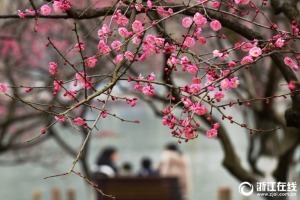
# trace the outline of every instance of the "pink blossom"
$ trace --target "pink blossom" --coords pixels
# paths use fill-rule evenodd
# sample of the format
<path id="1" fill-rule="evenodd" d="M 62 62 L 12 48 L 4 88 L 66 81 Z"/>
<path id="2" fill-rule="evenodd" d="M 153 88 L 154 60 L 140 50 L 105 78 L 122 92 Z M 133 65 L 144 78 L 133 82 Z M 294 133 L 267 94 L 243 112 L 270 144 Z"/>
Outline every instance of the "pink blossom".
<path id="1" fill-rule="evenodd" d="M 78 125 L 78 126 L 82 126 L 84 123 L 85 121 L 86 120 L 80 117 L 78 117 L 74 119 L 74 123 Z"/>
<path id="2" fill-rule="evenodd" d="M 262 53 L 262 52 L 261 48 L 257 47 L 254 47 L 250 49 L 249 54 L 250 56 L 255 57 L 259 57 Z"/>
<path id="3" fill-rule="evenodd" d="M 109 27 L 110 26 L 108 26 L 105 24 L 103 24 L 102 28 L 98 30 L 98 33 L 97 33 L 99 37 L 99 38 L 104 39 L 106 39 L 108 35 L 111 31 Z"/>
<path id="4" fill-rule="evenodd" d="M 240 84 L 239 83 L 238 77 L 234 77 L 230 79 L 231 87 L 232 88 L 238 88 L 236 87 Z"/>
<path id="5" fill-rule="evenodd" d="M 183 46 L 190 48 L 194 46 L 195 44 L 195 40 L 191 37 L 186 37 L 185 42 L 184 40 Z"/>
<path id="6" fill-rule="evenodd" d="M 119 63 L 123 61 L 123 54 L 119 54 L 114 58 L 113 62 L 116 64 Z"/>
<path id="7" fill-rule="evenodd" d="M 213 57 L 216 58 L 221 58 L 223 55 L 223 53 L 220 53 L 219 50 L 215 50 L 211 53 L 213 53 Z"/>
<path id="8" fill-rule="evenodd" d="M 82 87 L 86 89 L 88 89 L 92 88 L 91 77 L 87 77 L 86 73 L 82 72 L 77 73 L 75 75 L 76 79 L 80 82 Z"/>
<path id="9" fill-rule="evenodd" d="M 296 86 L 295 85 L 291 80 L 288 85 L 288 87 L 291 91 L 296 89 Z"/>
<path id="10" fill-rule="evenodd" d="M 198 26 L 202 26 L 206 25 L 207 21 L 207 20 L 203 15 L 198 12 L 196 13 L 195 14 L 193 18 L 194 23 Z"/>
<path id="11" fill-rule="evenodd" d="M 36 14 L 37 13 L 33 10 L 26 9 L 25 11 L 26 15 L 31 15 L 31 16 Z"/>
<path id="12" fill-rule="evenodd" d="M 140 4 L 135 4 L 135 7 L 137 11 L 142 11 L 143 7 L 143 5 L 139 3 Z"/>
<path id="13" fill-rule="evenodd" d="M 299 70 L 299 66 L 296 64 L 295 63 L 290 57 L 285 57 L 284 59 L 284 63 L 288 66 L 295 71 L 298 71 Z"/>
<path id="14" fill-rule="evenodd" d="M 220 84 L 222 89 L 227 90 L 231 88 L 231 83 L 228 78 L 224 79 L 223 79 Z"/>
<path id="15" fill-rule="evenodd" d="M 214 1 L 212 7 L 216 8 L 216 9 L 220 7 L 221 3 L 216 1 L 215 3 Z"/>
<path id="16" fill-rule="evenodd" d="M 236 62 L 232 61 L 231 60 L 228 64 L 228 66 L 232 68 L 236 67 Z"/>
<path id="17" fill-rule="evenodd" d="M 118 32 L 120 36 L 124 38 L 128 37 L 132 35 L 133 34 L 126 29 L 127 28 L 122 27 L 118 29 Z"/>
<path id="18" fill-rule="evenodd" d="M 197 29 L 196 27 L 196 29 L 193 35 L 194 35 L 195 38 L 198 38 L 198 36 L 202 31 L 202 29 L 198 27 Z"/>
<path id="19" fill-rule="evenodd" d="M 188 65 L 186 69 L 188 73 L 192 74 L 196 74 L 198 71 L 198 67 L 195 65 Z"/>
<path id="20" fill-rule="evenodd" d="M 242 43 L 240 46 L 241 50 L 245 52 L 251 51 L 250 50 L 254 45 L 252 43 L 248 42 L 246 43 Z"/>
<path id="21" fill-rule="evenodd" d="M 275 46 L 279 48 L 283 47 L 285 40 L 284 40 L 281 38 L 277 39 L 277 41 L 275 42 Z"/>
<path id="22" fill-rule="evenodd" d="M 7 86 L 5 84 L 1 83 L 0 84 L 0 92 L 1 92 L 5 93 L 7 90 Z"/>
<path id="23" fill-rule="evenodd" d="M 57 116 L 53 117 L 56 118 L 54 119 L 60 122 L 64 122 L 65 120 L 65 118 L 63 117 Z"/>
<path id="24" fill-rule="evenodd" d="M 18 11 L 18 16 L 21 18 L 25 18 L 26 17 L 25 13 L 19 10 Z"/>
<path id="25" fill-rule="evenodd" d="M 246 56 L 242 59 L 241 63 L 242 65 L 249 64 L 253 62 L 253 60 L 251 56 Z"/>
<path id="26" fill-rule="evenodd" d="M 143 87 L 144 89 L 143 85 L 139 84 L 141 83 L 136 83 L 134 86 L 134 90 L 137 91 L 142 91 Z"/>
<path id="27" fill-rule="evenodd" d="M 194 84 L 200 84 L 202 82 L 201 78 L 197 77 L 193 77 L 192 82 Z"/>
<path id="28" fill-rule="evenodd" d="M 152 5 L 153 7 L 152 2 L 151 0 L 147 0 L 147 5 L 149 9 L 152 9 Z"/>
<path id="29" fill-rule="evenodd" d="M 200 93 L 201 89 L 201 85 L 199 84 L 192 84 L 189 89 L 189 91 L 191 94 L 198 95 Z"/>
<path id="30" fill-rule="evenodd" d="M 214 96 L 214 100 L 215 98 L 217 102 L 220 102 L 225 96 L 223 92 L 219 91 L 217 92 L 215 92 Z"/>
<path id="31" fill-rule="evenodd" d="M 144 28 L 142 22 L 138 21 L 140 20 L 135 20 L 132 25 L 132 28 L 133 32 L 138 33 L 144 31 Z"/>
<path id="32" fill-rule="evenodd" d="M 111 45 L 112 49 L 117 51 L 118 53 L 120 51 L 122 44 L 119 40 L 116 40 L 112 42 Z"/>
<path id="33" fill-rule="evenodd" d="M 154 87 L 153 86 L 149 86 L 147 87 L 143 87 L 142 92 L 144 94 L 149 96 L 153 96 L 154 94 Z"/>
<path id="34" fill-rule="evenodd" d="M 207 111 L 206 107 L 202 105 L 198 104 L 194 104 L 196 105 L 192 106 L 193 113 L 194 111 L 196 114 L 202 116 L 200 115 L 205 115 Z"/>
<path id="35" fill-rule="evenodd" d="M 52 7 L 53 5 L 53 9 L 56 13 L 57 12 L 63 11 L 61 9 L 62 3 L 59 1 L 54 1 Z"/>
<path id="36" fill-rule="evenodd" d="M 212 20 L 210 24 L 211 29 L 214 31 L 219 31 L 222 27 L 221 23 L 217 20 Z"/>
<path id="37" fill-rule="evenodd" d="M 293 67 L 291 66 L 295 65 L 294 61 L 289 57 L 285 57 L 284 59 L 284 63 L 288 66 Z"/>
<path id="38" fill-rule="evenodd" d="M 51 11 L 51 8 L 47 5 L 43 5 L 40 9 L 41 14 L 45 16 L 46 16 L 50 15 Z"/>
<path id="39" fill-rule="evenodd" d="M 207 130 L 206 133 L 206 137 L 210 139 L 216 138 L 218 133 L 216 129 L 212 128 L 214 129 Z"/>
<path id="40" fill-rule="evenodd" d="M 151 73 L 147 78 L 148 81 L 154 81 L 156 77 L 154 73 L 152 71 Z"/>
<path id="41" fill-rule="evenodd" d="M 234 0 L 236 4 L 243 4 L 244 5 L 249 3 L 251 1 L 249 0 Z"/>
<path id="42" fill-rule="evenodd" d="M 50 62 L 49 65 L 49 70 L 50 74 L 54 75 L 55 74 L 57 73 L 57 67 L 58 67 L 57 63 L 53 62 Z"/>
<path id="43" fill-rule="evenodd" d="M 179 62 L 179 59 L 174 56 L 177 56 L 172 54 L 169 59 L 168 58 L 167 64 L 172 67 L 176 66 Z"/>
<path id="44" fill-rule="evenodd" d="M 132 61 L 134 60 L 134 54 L 132 52 L 128 51 L 126 51 L 124 55 L 127 60 Z"/>
<path id="45" fill-rule="evenodd" d="M 85 47 L 83 42 L 78 43 L 80 44 L 77 43 L 75 44 L 74 49 L 79 52 L 82 51 L 84 51 Z"/>
<path id="46" fill-rule="evenodd" d="M 202 45 L 206 43 L 206 38 L 204 37 L 199 37 L 198 40 L 198 42 Z"/>
<path id="47" fill-rule="evenodd" d="M 104 46 L 100 48 L 100 53 L 104 55 L 108 55 L 109 54 L 111 50 L 109 46 L 108 45 L 104 45 Z"/>
<path id="48" fill-rule="evenodd" d="M 165 39 L 164 38 L 156 37 L 155 40 L 156 45 L 159 47 L 163 47 L 164 45 Z"/>
<path id="49" fill-rule="evenodd" d="M 85 60 L 85 65 L 91 68 L 93 68 L 96 64 L 98 61 L 95 57 L 90 57 Z"/>
<path id="50" fill-rule="evenodd" d="M 62 85 L 63 81 L 54 80 L 53 83 L 53 94 L 55 95 L 62 89 Z"/>
<path id="51" fill-rule="evenodd" d="M 220 127 L 220 123 L 216 122 L 218 123 L 214 123 L 213 126 L 214 129 L 218 129 Z"/>
<path id="52" fill-rule="evenodd" d="M 182 25 L 184 28 L 188 28 L 192 25 L 193 21 L 190 17 L 185 17 L 182 21 Z"/>

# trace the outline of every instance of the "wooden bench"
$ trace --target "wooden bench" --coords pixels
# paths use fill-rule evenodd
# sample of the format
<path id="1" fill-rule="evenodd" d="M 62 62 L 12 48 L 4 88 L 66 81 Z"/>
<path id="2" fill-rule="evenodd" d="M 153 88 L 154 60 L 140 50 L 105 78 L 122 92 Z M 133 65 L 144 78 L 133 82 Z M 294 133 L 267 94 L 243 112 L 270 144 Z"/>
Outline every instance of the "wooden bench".
<path id="1" fill-rule="evenodd" d="M 103 178 L 95 180 L 99 187 L 104 193 L 112 195 L 116 197 L 116 200 L 182 200 L 181 191 L 178 180 L 177 178 L 171 178 L 153 177 L 149 178 L 131 177 L 119 177 L 117 178 L 113 178 L 111 179 L 107 178 Z M 111 198 L 104 197 L 98 193 L 98 200 L 108 200 Z"/>

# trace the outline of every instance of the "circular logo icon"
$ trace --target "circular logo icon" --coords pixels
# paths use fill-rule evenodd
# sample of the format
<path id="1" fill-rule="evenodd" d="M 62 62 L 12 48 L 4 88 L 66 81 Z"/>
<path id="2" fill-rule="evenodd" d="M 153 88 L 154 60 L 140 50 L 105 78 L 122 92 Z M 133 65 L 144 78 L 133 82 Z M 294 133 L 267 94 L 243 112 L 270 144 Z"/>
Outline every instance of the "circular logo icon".
<path id="1" fill-rule="evenodd" d="M 251 183 L 247 182 L 244 182 L 240 184 L 239 187 L 239 193 L 245 196 L 250 196 L 253 192 L 253 185 Z M 248 192 L 249 189 L 247 189 L 245 188 L 250 188 L 250 192 L 249 190 Z"/>

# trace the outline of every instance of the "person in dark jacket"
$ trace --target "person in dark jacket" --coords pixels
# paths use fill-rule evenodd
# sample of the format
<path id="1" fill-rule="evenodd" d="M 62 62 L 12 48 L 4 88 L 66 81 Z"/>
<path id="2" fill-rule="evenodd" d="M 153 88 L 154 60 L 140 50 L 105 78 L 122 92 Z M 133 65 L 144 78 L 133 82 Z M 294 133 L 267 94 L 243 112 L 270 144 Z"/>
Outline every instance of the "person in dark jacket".
<path id="1" fill-rule="evenodd" d="M 96 165 L 93 168 L 93 170 L 97 177 L 101 177 L 110 178 L 114 177 L 118 175 L 118 170 L 116 166 L 116 162 L 117 162 L 119 158 L 119 154 L 117 150 L 113 147 L 106 147 L 99 155 L 96 161 Z"/>
<path id="2" fill-rule="evenodd" d="M 157 176 L 157 172 L 152 168 L 152 162 L 150 158 L 143 158 L 141 162 L 141 168 L 138 172 L 138 176 L 142 177 L 146 177 Z"/>

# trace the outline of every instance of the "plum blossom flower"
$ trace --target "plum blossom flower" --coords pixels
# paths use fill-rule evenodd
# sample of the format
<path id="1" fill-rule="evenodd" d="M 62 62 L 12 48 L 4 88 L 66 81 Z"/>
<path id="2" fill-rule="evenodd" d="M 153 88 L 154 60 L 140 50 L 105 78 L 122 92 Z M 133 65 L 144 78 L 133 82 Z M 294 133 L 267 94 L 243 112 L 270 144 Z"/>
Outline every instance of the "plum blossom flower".
<path id="1" fill-rule="evenodd" d="M 50 74 L 54 75 L 55 74 L 57 73 L 57 67 L 58 67 L 57 63 L 53 62 L 50 62 L 49 65 L 49 70 Z"/>
<path id="2" fill-rule="evenodd" d="M 78 126 L 82 126 L 84 123 L 85 121 L 86 120 L 80 117 L 78 117 L 74 119 L 74 123 L 78 125 Z"/>
<path id="3" fill-rule="evenodd" d="M 116 40 L 112 42 L 111 45 L 112 49 L 117 51 L 118 53 L 120 51 L 122 44 L 119 40 Z"/>
<path id="4" fill-rule="evenodd" d="M 217 102 L 220 102 L 225 96 L 223 92 L 219 91 L 217 92 L 215 92 L 214 96 L 214 100 L 215 98 Z"/>
<path id="5" fill-rule="evenodd" d="M 143 87 L 142 92 L 144 94 L 149 96 L 153 96 L 154 94 L 154 87 L 153 86 L 149 86 L 147 87 Z"/>
<path id="6" fill-rule="evenodd" d="M 26 16 L 26 14 L 20 10 L 18 10 L 18 16 L 21 18 L 25 18 Z"/>
<path id="7" fill-rule="evenodd" d="M 249 64 L 253 62 L 253 58 L 250 56 L 246 56 L 242 59 L 241 63 L 242 65 Z"/>
<path id="8" fill-rule="evenodd" d="M 53 10 L 56 12 L 60 12 L 61 10 L 62 3 L 59 1 L 54 1 L 52 7 L 53 5 Z"/>
<path id="9" fill-rule="evenodd" d="M 191 37 L 186 37 L 185 42 L 184 40 L 183 46 L 190 48 L 194 46 L 195 44 L 195 40 Z"/>
<path id="10" fill-rule="evenodd" d="M 1 92 L 5 93 L 7 90 L 7 86 L 5 84 L 1 83 L 0 84 L 0 92 Z"/>
<path id="11" fill-rule="evenodd" d="M 45 16 L 46 16 L 50 15 L 51 11 L 51 8 L 47 5 L 43 5 L 40 9 L 41 14 Z"/>
<path id="12" fill-rule="evenodd" d="M 222 80 L 220 84 L 222 89 L 227 90 L 231 88 L 231 80 L 230 82 L 228 78 L 227 78 L 223 80 Z"/>
<path id="13" fill-rule="evenodd" d="M 278 38 L 275 43 L 275 46 L 279 48 L 283 47 L 285 40 L 281 39 L 283 38 Z"/>
<path id="14" fill-rule="evenodd" d="M 124 38 L 128 37 L 132 35 L 132 33 L 125 28 L 123 27 L 122 27 L 118 29 L 118 32 L 120 36 Z"/>
<path id="15" fill-rule="evenodd" d="M 185 17 L 182 21 L 182 25 L 184 28 L 188 28 L 192 25 L 193 21 L 192 18 L 188 17 Z"/>
<path id="16" fill-rule="evenodd" d="M 65 118 L 60 116 L 56 116 L 54 117 L 55 119 L 56 120 L 60 122 L 64 122 L 65 120 Z"/>
<path id="17" fill-rule="evenodd" d="M 216 58 L 221 58 L 223 55 L 223 53 L 220 53 L 219 50 L 215 50 L 211 53 L 213 53 L 213 57 Z"/>
<path id="18" fill-rule="evenodd" d="M 296 89 L 296 87 L 293 81 L 290 81 L 288 85 L 288 87 L 291 91 Z"/>
<path id="19" fill-rule="evenodd" d="M 147 78 L 148 81 L 154 81 L 156 77 L 154 73 L 152 71 L 151 73 Z"/>
<path id="20" fill-rule="evenodd" d="M 152 9 L 153 5 L 151 0 L 147 0 L 147 5 L 149 9 Z"/>
<path id="21" fill-rule="evenodd" d="M 198 67 L 195 65 L 188 65 L 186 69 L 188 73 L 192 74 L 196 74 L 198 71 Z"/>
<path id="22" fill-rule="evenodd" d="M 124 55 L 127 60 L 132 61 L 134 60 L 134 54 L 132 52 L 128 51 L 126 51 Z"/>
<path id="23" fill-rule="evenodd" d="M 250 56 L 255 57 L 259 57 L 262 53 L 262 52 L 261 48 L 257 47 L 254 47 L 250 49 L 249 54 Z"/>
<path id="24" fill-rule="evenodd" d="M 284 59 L 284 63 L 288 66 L 295 71 L 298 71 L 299 70 L 299 66 L 296 64 L 295 63 L 290 57 L 285 57 Z"/>
<path id="25" fill-rule="evenodd" d="M 202 105 L 198 104 L 196 104 L 191 107 L 191 108 L 195 114 L 199 115 L 202 116 L 200 115 L 205 115 L 207 111 L 206 107 Z"/>
<path id="26" fill-rule="evenodd" d="M 222 27 L 221 23 L 217 20 L 212 20 L 210 24 L 211 29 L 214 31 L 219 31 Z"/>
<path id="27" fill-rule="evenodd" d="M 228 64 L 228 66 L 232 68 L 236 67 L 236 62 L 234 61 L 230 61 Z"/>
<path id="28" fill-rule="evenodd" d="M 95 66 L 98 61 L 95 57 L 90 57 L 86 59 L 85 64 L 87 66 L 91 68 L 93 68 Z"/>
<path id="29" fill-rule="evenodd" d="M 207 20 L 203 15 L 198 12 L 196 13 L 195 14 L 193 18 L 194 23 L 198 26 L 202 26 L 206 25 L 207 21 Z"/>
<path id="30" fill-rule="evenodd" d="M 103 24 L 102 28 L 98 30 L 97 35 L 98 33 L 99 38 L 104 39 L 106 39 L 108 35 L 111 31 L 108 25 L 104 24 Z"/>
<path id="31" fill-rule="evenodd" d="M 123 54 L 118 54 L 113 60 L 113 61 L 115 64 L 119 63 L 123 61 Z"/>
<path id="32" fill-rule="evenodd" d="M 189 92 L 192 94 L 196 95 L 200 93 L 201 89 L 201 85 L 199 84 L 192 84 L 189 89 Z"/>
<path id="33" fill-rule="evenodd" d="M 231 80 L 230 78 L 231 88 L 238 88 L 236 87 L 240 84 L 239 83 L 238 77 L 233 77 Z"/>
<path id="34" fill-rule="evenodd" d="M 241 4 L 245 5 L 249 3 L 251 1 L 249 0 L 234 0 L 236 4 Z"/>
<path id="35" fill-rule="evenodd" d="M 79 42 L 81 43 L 76 43 L 74 47 L 75 50 L 79 52 L 84 50 L 85 49 L 84 44 L 83 42 Z"/>
<path id="36" fill-rule="evenodd" d="M 248 42 L 245 43 L 240 44 L 242 45 L 238 44 L 235 45 L 240 45 L 241 50 L 245 52 L 251 51 L 250 50 L 254 45 L 252 43 Z"/>
<path id="37" fill-rule="evenodd" d="M 134 33 L 136 33 L 144 31 L 143 23 L 141 21 L 137 20 L 135 20 L 132 25 L 132 29 Z"/>
<path id="38" fill-rule="evenodd" d="M 200 37 L 199 36 L 198 41 L 201 45 L 204 45 L 206 42 L 206 38 L 204 37 Z"/>
<path id="39" fill-rule="evenodd" d="M 208 130 L 206 132 L 206 137 L 210 139 L 216 138 L 218 133 L 217 130 L 218 129 L 213 129 L 215 128 Z"/>

